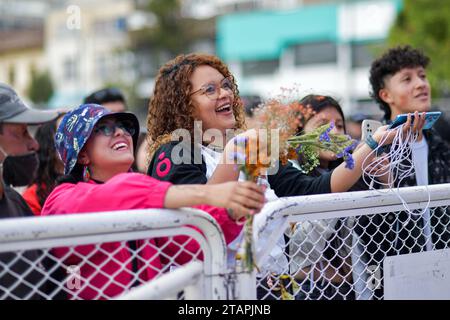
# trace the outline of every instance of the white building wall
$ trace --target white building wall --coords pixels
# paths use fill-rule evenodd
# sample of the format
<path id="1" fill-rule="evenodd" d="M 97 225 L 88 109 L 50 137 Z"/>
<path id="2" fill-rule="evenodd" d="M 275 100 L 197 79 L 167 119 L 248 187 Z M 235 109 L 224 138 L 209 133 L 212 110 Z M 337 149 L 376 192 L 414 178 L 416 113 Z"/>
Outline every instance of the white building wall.
<path id="1" fill-rule="evenodd" d="M 378 39 L 382 39 L 386 37 L 396 17 L 396 9 L 392 1 L 384 0 L 374 0 L 357 3 L 344 3 L 339 7 L 338 18 L 338 32 L 342 41 L 351 41 Z"/>
<path id="2" fill-rule="evenodd" d="M 15 89 L 21 97 L 26 97 L 28 88 L 31 82 L 31 68 L 33 67 L 37 71 L 42 71 L 46 70 L 46 62 L 43 50 L 37 49 L 33 49 L 31 50 L 23 50 L 20 52 L 12 52 L 8 54 L 0 55 L 0 82 L 7 83 L 14 86 Z M 14 69 L 14 83 L 10 83 L 10 70 Z"/>
<path id="3" fill-rule="evenodd" d="M 70 6 L 50 13 L 46 23 L 46 54 L 52 76 L 55 81 L 57 94 L 61 96 L 66 96 L 69 104 L 75 103 L 70 97 L 79 102 L 84 95 L 103 86 L 107 83 L 118 83 L 124 79 L 129 80 L 126 76 L 127 71 L 123 69 L 124 65 L 118 57 L 128 45 L 128 36 L 125 30 L 120 32 L 113 22 L 120 18 L 127 18 L 134 10 L 132 0 L 112 0 L 90 1 L 80 0 L 71 2 Z M 67 68 L 68 61 L 74 61 L 75 73 L 73 78 L 67 77 Z M 79 10 L 79 26 L 76 22 L 77 7 Z M 123 78 L 121 72 L 125 73 Z"/>
<path id="4" fill-rule="evenodd" d="M 331 95 L 339 99 L 346 113 L 350 113 L 356 106 L 355 100 L 369 99 L 369 67 L 357 68 L 352 68 L 351 41 L 379 41 L 385 39 L 396 17 L 396 9 L 392 1 L 375 0 L 341 5 L 338 11 L 338 31 L 340 39 L 337 48 L 337 64 L 322 64 L 302 66 L 295 66 L 292 51 L 287 48 L 280 58 L 280 69 L 273 75 L 250 77 L 243 77 L 241 71 L 243 62 L 235 61 L 229 64 L 236 73 L 241 92 L 249 94 L 257 94 L 265 98 L 272 97 L 281 93 L 281 88 L 296 88 L 301 95 L 312 93 Z"/>
<path id="5" fill-rule="evenodd" d="M 290 9 L 302 5 L 305 0 L 182 0 L 182 11 L 185 16 L 193 17 L 198 19 L 205 18 L 209 18 L 213 16 L 239 11 L 239 8 L 254 9 Z M 314 0 L 310 0 L 307 2 L 315 2 Z M 319 2 L 321 0 L 315 0 Z"/>

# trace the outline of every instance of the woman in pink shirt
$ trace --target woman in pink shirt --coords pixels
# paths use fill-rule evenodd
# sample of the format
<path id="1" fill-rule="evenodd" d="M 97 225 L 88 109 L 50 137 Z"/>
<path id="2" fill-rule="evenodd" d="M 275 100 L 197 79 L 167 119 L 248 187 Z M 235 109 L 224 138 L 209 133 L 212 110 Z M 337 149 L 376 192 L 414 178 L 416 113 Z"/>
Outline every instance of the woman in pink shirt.
<path id="1" fill-rule="evenodd" d="M 235 222 L 249 213 L 253 214 L 259 211 L 264 203 L 264 189 L 251 182 L 231 182 L 215 185 L 185 185 L 175 186 L 170 183 L 159 181 L 143 174 L 129 172 L 134 159 L 134 150 L 139 131 L 138 119 L 132 113 L 113 113 L 98 104 L 84 104 L 65 115 L 59 126 L 55 137 L 57 150 L 64 164 L 64 177 L 48 197 L 42 210 L 42 216 L 49 215 L 149 208 L 177 208 L 189 206 L 195 206 L 210 213 L 220 224 L 228 242 L 235 238 L 242 228 Z M 156 276 L 168 260 L 160 257 L 156 247 L 160 246 L 166 256 L 176 256 L 176 262 L 180 264 L 188 262 L 198 250 L 198 243 L 183 236 L 174 237 L 170 243 L 165 238 L 134 241 L 139 257 L 133 264 L 129 248 L 118 242 L 103 244 L 97 247 L 93 245 L 76 246 L 72 252 L 67 248 L 55 248 L 52 253 L 67 266 L 72 265 L 79 265 L 82 281 L 89 278 L 89 283 L 83 282 L 80 290 L 72 289 L 73 297 L 85 299 L 102 299 L 114 297 L 134 284 L 133 272 L 138 273 L 139 280 L 147 281 Z M 189 241 L 182 249 L 176 243 L 182 244 Z"/>

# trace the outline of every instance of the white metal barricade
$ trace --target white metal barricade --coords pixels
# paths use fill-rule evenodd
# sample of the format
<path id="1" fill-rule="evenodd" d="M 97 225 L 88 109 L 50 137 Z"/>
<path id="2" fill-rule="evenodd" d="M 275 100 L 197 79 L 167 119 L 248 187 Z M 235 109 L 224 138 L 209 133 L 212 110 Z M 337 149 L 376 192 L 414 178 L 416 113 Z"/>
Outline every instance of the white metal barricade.
<path id="1" fill-rule="evenodd" d="M 431 252 L 446 252 L 450 245 L 450 184 L 425 187 L 402 188 L 398 190 L 413 212 L 407 213 L 398 197 L 391 191 L 367 191 L 285 198 L 267 203 L 262 212 L 255 216 L 254 227 L 255 254 L 258 272 L 246 273 L 227 269 L 227 248 L 221 229 L 210 215 L 193 209 L 173 210 L 139 210 L 0 220 L 0 299 L 162 299 L 173 298 L 198 299 L 384 299 L 384 274 L 383 265 L 385 258 L 412 253 Z"/>
<path id="2" fill-rule="evenodd" d="M 225 299 L 227 294 L 224 276 L 226 269 L 226 245 L 220 228 L 213 218 L 206 213 L 192 209 L 172 210 L 158 209 L 140 210 L 61 215 L 61 216 L 6 219 L 0 221 L 0 299 L 109 299 L 124 295 L 132 289 L 136 290 L 142 284 L 155 281 L 164 276 L 175 275 L 185 269 L 183 265 L 188 264 L 188 272 L 195 265 L 195 275 L 200 271 L 199 284 L 187 283 L 190 296 L 183 296 L 182 282 L 178 286 L 178 297 L 204 299 Z M 160 293 L 160 297 L 164 297 L 164 293 Z"/>
<path id="3" fill-rule="evenodd" d="M 264 212 L 255 218 L 254 235 L 257 248 L 256 257 L 260 271 L 256 278 L 258 290 L 257 299 L 384 299 L 383 284 L 384 280 L 383 263 L 384 257 L 450 248 L 450 242 L 450 185 L 443 184 L 423 187 L 400 188 L 400 194 L 414 213 L 406 213 L 401 201 L 393 192 L 388 190 L 351 192 L 343 193 L 285 198 L 266 205 Z"/>
<path id="4" fill-rule="evenodd" d="M 196 261 L 190 263 L 162 276 L 157 279 L 133 289 L 129 292 L 118 297 L 117 300 L 151 300 L 171 298 L 175 298 L 182 287 L 185 292 L 184 297 L 186 299 L 200 299 L 201 297 L 200 293 L 204 279 L 203 278 L 203 263 Z"/>

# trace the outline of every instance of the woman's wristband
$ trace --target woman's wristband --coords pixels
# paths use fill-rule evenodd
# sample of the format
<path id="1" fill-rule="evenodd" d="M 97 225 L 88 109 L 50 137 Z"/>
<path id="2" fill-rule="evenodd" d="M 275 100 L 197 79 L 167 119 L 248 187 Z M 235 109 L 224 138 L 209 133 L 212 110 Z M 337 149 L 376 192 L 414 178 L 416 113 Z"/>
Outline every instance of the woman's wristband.
<path id="1" fill-rule="evenodd" d="M 365 142 L 372 150 L 376 150 L 376 156 L 378 156 L 380 155 L 386 151 L 386 146 L 380 146 L 376 140 L 371 136 L 373 135 L 368 135 L 365 140 Z"/>
<path id="2" fill-rule="evenodd" d="M 373 135 L 367 135 L 366 140 L 365 138 L 365 143 L 373 150 L 377 149 L 379 146 L 378 142 L 376 141 L 375 140 L 372 136 Z"/>

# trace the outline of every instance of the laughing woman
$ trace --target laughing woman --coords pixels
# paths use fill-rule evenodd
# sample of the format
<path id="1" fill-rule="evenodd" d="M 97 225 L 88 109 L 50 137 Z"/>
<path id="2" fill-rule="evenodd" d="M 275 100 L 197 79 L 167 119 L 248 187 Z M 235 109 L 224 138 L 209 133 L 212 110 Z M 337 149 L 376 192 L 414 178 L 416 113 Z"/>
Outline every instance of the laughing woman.
<path id="1" fill-rule="evenodd" d="M 226 183 L 213 186 L 192 185 L 186 186 L 175 186 L 168 182 L 162 182 L 142 174 L 129 172 L 134 159 L 134 149 L 139 133 L 139 124 L 136 117 L 129 113 L 112 113 L 100 105 L 88 104 L 79 107 L 66 114 L 59 125 L 56 135 L 56 146 L 64 165 L 65 176 L 48 197 L 42 211 L 42 215 L 50 215 L 150 208 L 178 208 L 188 206 L 196 206 L 207 211 L 217 219 L 223 228 L 237 228 L 234 219 L 238 219 L 247 214 L 259 211 L 264 203 L 263 189 L 253 183 Z M 103 298 L 112 297 L 122 292 L 126 286 L 133 282 L 128 261 L 131 255 L 126 247 L 117 242 L 102 245 L 102 249 L 108 251 L 121 266 L 93 246 L 78 246 L 70 255 L 67 248 L 54 249 L 55 256 L 64 260 L 65 265 L 79 265 L 82 279 L 90 279 L 88 284 L 76 295 L 84 299 Z M 154 247 L 158 245 L 154 239 L 150 239 L 151 246 L 140 243 L 139 255 L 148 261 L 139 270 L 139 278 L 144 281 L 152 279 L 160 268 L 161 262 Z M 175 252 L 179 263 L 186 262 L 192 255 Z M 197 252 L 197 245 L 191 242 L 187 250 Z M 114 278 L 115 283 L 110 281 L 101 274 L 107 274 Z M 232 208 L 230 217 L 224 208 Z M 77 255 L 78 251 L 88 258 L 83 258 Z M 171 250 L 170 246 L 164 245 L 165 250 Z M 98 271 L 91 265 L 98 265 Z"/>
<path id="2" fill-rule="evenodd" d="M 233 142 L 228 140 L 227 134 L 229 130 L 245 130 L 244 110 L 234 78 L 226 65 L 215 56 L 200 54 L 191 54 L 179 56 L 162 66 L 157 76 L 154 91 L 149 105 L 148 120 L 148 137 L 152 142 L 149 152 L 150 162 L 148 174 L 158 179 L 178 184 L 194 183 L 199 184 L 212 184 L 239 179 L 239 173 L 221 151 L 233 148 Z M 284 166 L 280 165 L 278 172 L 267 177 L 268 196 L 278 197 L 348 191 L 362 175 L 361 163 L 372 151 L 368 144 L 363 143 L 353 154 L 355 165 L 353 170 L 346 169 L 345 162 L 333 170 L 316 177 L 307 176 L 289 164 Z M 200 137 L 200 139 L 180 142 L 185 147 L 181 148 L 179 140 L 173 141 L 173 132 L 179 132 L 184 128 L 184 137 Z M 377 130 L 372 137 L 378 143 L 387 131 L 387 125 Z M 424 118 L 421 114 L 420 121 L 414 122 L 414 129 L 418 129 L 424 123 Z M 387 138 L 382 140 L 384 144 L 389 144 L 396 134 L 388 134 Z M 410 120 L 405 127 L 410 127 Z"/>
<path id="3" fill-rule="evenodd" d="M 148 169 L 148 174 L 157 179 L 178 184 L 213 184 L 246 179 L 225 154 L 234 149 L 234 141 L 227 136 L 230 130 L 245 130 L 244 111 L 235 80 L 228 68 L 221 60 L 214 56 L 202 54 L 179 55 L 162 66 L 157 76 L 153 93 L 149 104 L 148 119 L 148 138 L 152 142 L 149 152 L 150 163 Z M 277 173 L 259 180 L 266 186 L 266 197 L 269 201 L 282 197 L 348 191 L 362 175 L 362 162 L 373 151 L 369 145 L 364 143 L 352 154 L 355 162 L 353 170 L 346 169 L 345 162 L 334 169 L 319 176 L 313 177 L 304 174 L 290 163 L 284 166 L 280 164 Z M 284 252 L 280 251 L 269 254 L 277 262 L 268 264 L 269 271 L 280 274 L 287 271 Z M 380 142 L 387 130 L 386 126 L 377 130 L 372 137 L 376 142 Z M 422 128 L 424 117 L 415 123 L 414 129 Z M 382 140 L 388 145 L 394 137 L 395 133 Z M 229 247 L 233 249 L 240 240 L 237 238 Z M 247 137 L 251 137 L 252 132 L 248 131 L 242 134 Z M 410 128 L 411 120 L 405 127 Z"/>

